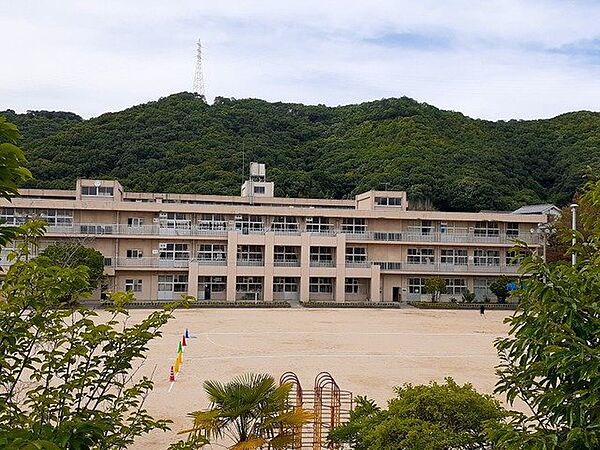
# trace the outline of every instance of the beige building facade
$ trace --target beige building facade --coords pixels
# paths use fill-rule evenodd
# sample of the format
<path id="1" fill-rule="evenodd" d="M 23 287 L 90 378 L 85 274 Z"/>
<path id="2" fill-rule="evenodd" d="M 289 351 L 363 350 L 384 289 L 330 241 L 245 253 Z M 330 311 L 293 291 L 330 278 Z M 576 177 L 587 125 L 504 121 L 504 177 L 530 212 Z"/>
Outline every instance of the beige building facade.
<path id="1" fill-rule="evenodd" d="M 20 224 L 32 217 L 44 218 L 49 225 L 41 247 L 67 240 L 76 241 L 99 250 L 105 257 L 106 291 L 132 290 L 138 300 L 168 300 L 190 295 L 201 301 L 213 300 L 270 302 L 274 301 L 389 302 L 426 299 L 423 287 L 427 277 L 438 276 L 446 280 L 447 292 L 442 299 L 460 298 L 465 291 L 474 292 L 479 299 L 495 299 L 487 287 L 499 275 L 518 273 L 510 250 L 516 239 L 524 241 L 536 248 L 540 245 L 538 227 L 547 221 L 546 215 L 496 212 L 466 213 L 410 210 L 406 192 L 388 191 L 371 191 L 356 196 L 354 200 L 334 200 L 273 197 L 274 188 L 259 165 L 243 187 L 241 196 L 221 196 L 126 192 L 117 181 L 79 179 L 74 190 L 21 189 L 19 197 L 9 202 L 2 199 L 0 217 L 6 225 Z M 9 265 L 4 249 L 0 264 Z"/>

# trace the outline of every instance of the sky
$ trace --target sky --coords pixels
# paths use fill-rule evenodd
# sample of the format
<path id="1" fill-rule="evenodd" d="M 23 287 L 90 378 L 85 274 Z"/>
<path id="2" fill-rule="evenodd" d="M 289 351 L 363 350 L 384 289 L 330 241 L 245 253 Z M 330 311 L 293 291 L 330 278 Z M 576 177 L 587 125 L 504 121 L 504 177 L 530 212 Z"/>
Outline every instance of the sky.
<path id="1" fill-rule="evenodd" d="M 202 39 L 205 88 L 209 103 L 217 96 L 315 104 L 338 105 L 404 96 L 474 117 L 493 120 L 546 118 L 574 110 L 600 110 L 600 1 L 454 0 L 300 0 L 193 0 L 37 0 L 0 0 L 0 28 L 3 38 L 0 61 L 0 109 L 72 111 L 86 118 L 164 97 L 173 93 L 192 90 L 196 58 L 196 40 Z"/>

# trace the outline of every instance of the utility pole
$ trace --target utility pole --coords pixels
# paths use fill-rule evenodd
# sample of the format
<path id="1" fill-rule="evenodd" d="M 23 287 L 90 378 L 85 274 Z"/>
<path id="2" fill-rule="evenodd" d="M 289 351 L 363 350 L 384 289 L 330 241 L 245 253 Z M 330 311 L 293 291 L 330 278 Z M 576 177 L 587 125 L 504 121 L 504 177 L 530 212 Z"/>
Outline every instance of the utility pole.
<path id="1" fill-rule="evenodd" d="M 577 255 L 575 250 L 576 240 L 576 232 L 577 228 L 576 219 L 576 211 L 579 205 L 575 203 L 574 203 L 570 205 L 570 208 L 572 212 L 572 230 L 573 234 L 572 239 L 572 266 L 575 266 L 576 264 Z"/>

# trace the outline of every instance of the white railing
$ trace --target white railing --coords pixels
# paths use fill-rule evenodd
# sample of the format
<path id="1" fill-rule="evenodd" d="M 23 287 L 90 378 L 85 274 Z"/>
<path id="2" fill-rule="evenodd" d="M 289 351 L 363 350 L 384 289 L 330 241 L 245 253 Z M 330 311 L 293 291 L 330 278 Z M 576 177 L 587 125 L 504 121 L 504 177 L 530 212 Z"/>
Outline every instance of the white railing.
<path id="1" fill-rule="evenodd" d="M 225 259 L 195 259 L 194 261 L 199 265 L 220 266 L 226 266 L 227 264 L 227 260 Z"/>
<path id="2" fill-rule="evenodd" d="M 238 229 L 234 226 L 209 228 L 206 224 L 192 225 L 188 228 L 166 228 L 156 224 L 131 227 L 126 224 L 78 223 L 70 226 L 48 226 L 48 234 L 85 235 L 149 235 L 172 236 L 220 236 L 225 237 L 229 231 L 235 231 L 240 234 L 263 234 L 267 232 L 273 232 L 277 235 L 298 235 L 302 233 L 308 233 L 313 235 L 332 236 L 343 233 L 348 241 L 367 241 L 445 243 L 486 244 L 514 244 L 517 239 L 529 244 L 540 244 L 540 237 L 536 234 L 521 234 L 517 236 L 501 234 L 497 236 L 479 236 L 466 229 L 442 232 L 423 233 L 410 227 L 408 231 L 401 232 L 383 231 L 368 231 L 356 233 L 345 233 L 339 230 L 331 229 L 319 231 L 308 231 L 305 227 L 297 230 L 285 230 L 272 228 L 256 229 Z"/>
<path id="3" fill-rule="evenodd" d="M 254 260 L 238 259 L 237 262 L 237 266 L 263 266 L 264 264 L 264 260 Z"/>
<path id="4" fill-rule="evenodd" d="M 311 260 L 310 263 L 310 267 L 335 267 L 335 262 L 333 261 L 317 261 Z"/>
<path id="5" fill-rule="evenodd" d="M 467 264 L 463 265 L 457 264 L 447 264 L 443 263 L 423 264 L 411 263 L 395 261 L 379 261 L 371 263 L 380 266 L 380 271 L 395 271 L 408 272 L 431 273 L 449 273 L 469 273 L 473 272 L 478 273 L 517 273 L 519 266 L 513 265 L 483 265 Z"/>
<path id="6" fill-rule="evenodd" d="M 345 265 L 346 265 L 347 268 L 369 268 L 371 267 L 373 263 L 369 261 L 356 262 L 346 261 Z"/>
<path id="7" fill-rule="evenodd" d="M 151 257 L 133 258 L 118 257 L 116 260 L 116 267 L 121 267 L 153 268 L 185 268 L 189 267 L 190 260 L 170 260 Z"/>
<path id="8" fill-rule="evenodd" d="M 274 262 L 274 266 L 277 267 L 300 267 L 300 262 L 299 260 L 293 261 L 287 261 L 275 260 Z"/>

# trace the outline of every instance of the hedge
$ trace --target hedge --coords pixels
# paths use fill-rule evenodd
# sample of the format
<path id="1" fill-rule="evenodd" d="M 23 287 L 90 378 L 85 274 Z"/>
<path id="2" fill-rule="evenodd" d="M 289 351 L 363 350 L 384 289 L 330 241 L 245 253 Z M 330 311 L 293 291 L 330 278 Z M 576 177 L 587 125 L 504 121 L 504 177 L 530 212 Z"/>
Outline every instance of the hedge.
<path id="1" fill-rule="evenodd" d="M 516 310 L 517 304 L 513 303 L 508 303 L 504 304 L 500 303 L 463 303 L 441 302 L 432 303 L 432 302 L 410 301 L 406 304 L 421 309 L 442 309 L 465 310 L 478 310 L 483 305 L 485 309 L 504 310 Z"/>

